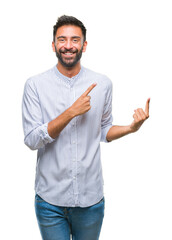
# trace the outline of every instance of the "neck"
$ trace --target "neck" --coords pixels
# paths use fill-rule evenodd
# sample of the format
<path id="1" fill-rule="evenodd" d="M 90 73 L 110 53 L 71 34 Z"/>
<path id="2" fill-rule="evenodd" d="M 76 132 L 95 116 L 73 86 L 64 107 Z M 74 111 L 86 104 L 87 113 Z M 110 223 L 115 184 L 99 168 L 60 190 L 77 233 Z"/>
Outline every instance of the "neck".
<path id="1" fill-rule="evenodd" d="M 74 67 L 64 67 L 58 60 L 57 68 L 59 71 L 61 73 L 65 76 L 69 77 L 70 78 L 71 78 L 79 73 L 80 69 L 81 69 L 81 65 L 79 61 Z"/>

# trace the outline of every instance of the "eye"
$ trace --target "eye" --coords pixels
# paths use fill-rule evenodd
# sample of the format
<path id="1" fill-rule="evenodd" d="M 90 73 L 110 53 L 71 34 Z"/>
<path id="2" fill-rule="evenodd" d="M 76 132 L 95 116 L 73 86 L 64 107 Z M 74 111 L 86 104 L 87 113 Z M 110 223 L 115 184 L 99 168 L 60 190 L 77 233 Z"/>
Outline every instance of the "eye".
<path id="1" fill-rule="evenodd" d="M 73 39 L 73 42 L 76 43 L 80 40 L 76 38 L 77 39 Z"/>
<path id="2" fill-rule="evenodd" d="M 65 39 L 63 38 L 58 38 L 58 42 L 63 43 L 65 42 Z"/>

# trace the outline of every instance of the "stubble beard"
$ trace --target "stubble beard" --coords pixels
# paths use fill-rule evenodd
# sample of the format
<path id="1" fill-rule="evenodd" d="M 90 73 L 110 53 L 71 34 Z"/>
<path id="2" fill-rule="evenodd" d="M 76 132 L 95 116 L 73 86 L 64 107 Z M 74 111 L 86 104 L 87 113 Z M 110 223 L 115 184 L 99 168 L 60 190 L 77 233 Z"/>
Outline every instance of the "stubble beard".
<path id="1" fill-rule="evenodd" d="M 80 59 L 81 59 L 82 55 L 83 45 L 80 51 L 78 52 L 77 48 L 76 50 L 63 50 L 65 51 L 59 50 L 59 51 L 58 53 L 57 49 L 55 45 L 56 58 L 57 57 L 61 64 L 65 67 L 70 68 L 75 66 Z M 76 54 L 75 58 L 71 61 L 71 59 L 67 60 L 68 59 L 64 60 L 64 58 L 63 60 L 62 53 L 66 53 L 66 52 L 70 53 L 74 53 Z"/>

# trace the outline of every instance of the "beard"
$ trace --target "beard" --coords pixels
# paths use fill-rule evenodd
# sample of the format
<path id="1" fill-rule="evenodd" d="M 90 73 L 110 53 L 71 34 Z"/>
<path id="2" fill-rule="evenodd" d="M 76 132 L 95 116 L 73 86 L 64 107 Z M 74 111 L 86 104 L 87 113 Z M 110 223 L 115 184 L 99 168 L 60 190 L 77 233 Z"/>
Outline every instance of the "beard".
<path id="1" fill-rule="evenodd" d="M 58 53 L 57 49 L 55 45 L 55 49 L 56 55 L 58 59 L 64 67 L 68 67 L 69 68 L 75 66 L 77 63 L 81 58 L 82 55 L 83 45 L 80 51 L 77 50 L 79 49 L 71 50 L 73 49 L 69 50 L 65 49 L 64 50 L 60 49 Z M 73 57 L 69 58 L 69 56 L 66 60 L 62 55 L 62 53 L 74 53 L 76 54 L 74 58 Z"/>

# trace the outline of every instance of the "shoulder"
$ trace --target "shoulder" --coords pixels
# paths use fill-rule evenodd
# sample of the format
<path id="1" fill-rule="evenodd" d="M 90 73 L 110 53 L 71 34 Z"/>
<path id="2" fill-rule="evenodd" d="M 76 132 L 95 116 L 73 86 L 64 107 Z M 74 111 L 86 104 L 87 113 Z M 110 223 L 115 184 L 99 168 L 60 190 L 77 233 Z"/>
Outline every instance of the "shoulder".
<path id="1" fill-rule="evenodd" d="M 43 72 L 30 77 L 26 80 L 25 84 L 25 88 L 29 87 L 32 88 L 36 88 L 52 77 L 54 74 L 54 67 L 52 68 L 47 70 Z"/>

